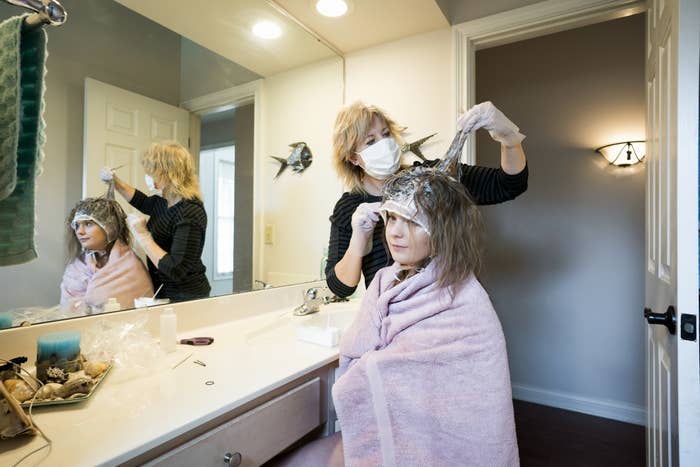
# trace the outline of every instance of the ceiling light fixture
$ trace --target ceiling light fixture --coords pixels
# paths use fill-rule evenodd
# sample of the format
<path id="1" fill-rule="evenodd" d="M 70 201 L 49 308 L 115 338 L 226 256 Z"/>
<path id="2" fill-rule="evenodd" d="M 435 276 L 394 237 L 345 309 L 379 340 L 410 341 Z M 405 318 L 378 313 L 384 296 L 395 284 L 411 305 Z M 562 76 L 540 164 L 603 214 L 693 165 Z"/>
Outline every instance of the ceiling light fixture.
<path id="1" fill-rule="evenodd" d="M 345 0 L 318 0 L 316 3 L 316 8 L 319 13 L 324 16 L 331 17 L 338 17 L 342 16 L 346 14 L 348 10 L 348 6 Z"/>
<path id="2" fill-rule="evenodd" d="M 629 141 L 609 144 L 596 149 L 611 165 L 622 166 L 629 166 L 641 162 L 644 158 L 646 153 L 645 148 L 645 141 Z"/>
<path id="3" fill-rule="evenodd" d="M 255 24 L 252 29 L 253 33 L 258 37 L 265 39 L 274 39 L 280 37 L 282 32 L 279 25 L 270 21 L 264 20 Z"/>

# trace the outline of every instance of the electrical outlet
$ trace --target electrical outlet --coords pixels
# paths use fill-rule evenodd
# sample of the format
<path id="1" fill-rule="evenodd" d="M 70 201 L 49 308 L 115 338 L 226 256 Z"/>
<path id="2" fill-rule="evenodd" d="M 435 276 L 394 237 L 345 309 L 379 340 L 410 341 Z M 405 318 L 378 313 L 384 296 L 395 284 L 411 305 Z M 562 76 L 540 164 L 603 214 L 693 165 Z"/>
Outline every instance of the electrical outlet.
<path id="1" fill-rule="evenodd" d="M 273 224 L 266 224 L 264 234 L 264 243 L 270 245 L 274 244 L 274 228 Z"/>

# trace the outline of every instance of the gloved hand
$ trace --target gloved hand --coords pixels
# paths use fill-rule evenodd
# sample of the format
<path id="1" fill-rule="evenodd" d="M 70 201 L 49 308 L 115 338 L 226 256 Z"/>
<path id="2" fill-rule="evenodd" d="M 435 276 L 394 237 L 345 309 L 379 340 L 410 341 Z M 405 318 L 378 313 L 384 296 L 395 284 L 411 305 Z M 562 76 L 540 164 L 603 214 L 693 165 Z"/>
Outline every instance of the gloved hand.
<path id="1" fill-rule="evenodd" d="M 488 130 L 491 138 L 509 147 L 515 146 L 520 143 L 526 137 L 518 131 L 520 129 L 489 101 L 486 101 L 474 106 L 458 118 L 457 125 L 459 129 L 470 132 L 482 128 Z"/>
<path id="2" fill-rule="evenodd" d="M 379 212 L 380 202 L 376 202 L 372 203 L 361 203 L 356 209 L 351 218 L 351 224 L 353 231 L 358 231 L 365 234 L 370 234 L 374 231 L 375 226 L 379 219 Z"/>
<path id="3" fill-rule="evenodd" d="M 103 167 L 100 171 L 100 180 L 106 183 L 108 183 L 113 180 L 114 175 L 114 171 L 109 167 Z"/>
<path id="4" fill-rule="evenodd" d="M 145 216 L 141 214 L 136 212 L 132 212 L 127 215 L 127 223 L 130 230 L 132 234 L 142 247 L 144 247 L 144 243 L 152 238 L 152 237 L 146 226 L 147 220 Z"/>

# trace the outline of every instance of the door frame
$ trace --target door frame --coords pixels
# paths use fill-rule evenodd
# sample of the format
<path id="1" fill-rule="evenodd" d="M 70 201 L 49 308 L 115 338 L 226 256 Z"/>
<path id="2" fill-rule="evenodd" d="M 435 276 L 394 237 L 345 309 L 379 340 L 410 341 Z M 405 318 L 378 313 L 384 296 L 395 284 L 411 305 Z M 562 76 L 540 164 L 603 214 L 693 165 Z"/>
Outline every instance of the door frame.
<path id="1" fill-rule="evenodd" d="M 253 165 L 254 163 L 253 226 L 253 264 L 251 282 L 256 278 L 260 277 L 264 262 L 262 244 L 261 240 L 264 227 L 264 218 L 262 211 L 264 204 L 264 197 L 262 173 L 263 169 L 261 162 L 263 156 L 261 151 L 263 138 L 262 113 L 263 89 L 263 79 L 259 79 L 250 82 L 212 93 L 187 100 L 181 103 L 181 107 L 190 111 L 198 121 L 202 114 L 214 111 L 230 109 L 254 103 Z M 193 125 L 191 121 L 190 128 L 191 140 L 195 143 L 196 149 L 195 159 L 198 160 L 199 146 L 199 125 Z M 197 131 L 193 134 L 195 126 Z"/>
<path id="2" fill-rule="evenodd" d="M 641 13 L 647 10 L 646 1 L 642 0 L 550 0 L 466 22 L 453 26 L 453 43 L 455 86 L 454 93 L 456 97 L 452 110 L 455 123 L 459 114 L 474 105 L 476 92 L 475 55 L 477 50 L 511 43 Z M 470 138 L 465 146 L 463 160 L 472 165 L 476 163 L 476 138 Z"/>

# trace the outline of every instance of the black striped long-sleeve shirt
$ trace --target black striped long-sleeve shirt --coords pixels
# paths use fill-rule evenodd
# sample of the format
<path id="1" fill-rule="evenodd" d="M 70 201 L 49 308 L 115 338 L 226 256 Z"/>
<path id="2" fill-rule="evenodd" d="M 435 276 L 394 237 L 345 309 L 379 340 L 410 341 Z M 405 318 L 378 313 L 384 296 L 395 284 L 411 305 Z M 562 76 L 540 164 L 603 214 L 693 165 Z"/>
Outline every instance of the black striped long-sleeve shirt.
<path id="1" fill-rule="evenodd" d="M 157 298 L 170 298 L 172 302 L 206 297 L 210 294 L 210 286 L 205 274 L 206 268 L 201 260 L 205 237 L 207 218 L 203 204 L 195 199 L 182 200 L 169 208 L 165 199 L 159 196 L 147 196 L 137 189 L 129 203 L 143 213 L 151 216 L 146 225 L 154 240 L 166 253 L 159 261 L 157 267 L 148 259 L 148 268 L 155 290 L 163 284 Z"/>
<path id="2" fill-rule="evenodd" d="M 357 289 L 343 283 L 335 274 L 335 266 L 343 257 L 349 246 L 352 233 L 351 218 L 359 204 L 364 203 L 381 202 L 381 196 L 345 192 L 337 203 L 330 219 L 331 227 L 326 268 L 325 272 L 327 285 L 334 294 L 341 297 L 347 297 Z M 498 168 L 463 165 L 461 181 L 477 205 L 496 204 L 511 200 L 527 190 L 528 170 L 527 166 L 520 173 L 511 175 Z M 372 248 L 369 254 L 362 258 L 362 273 L 365 279 L 365 285 L 368 287 L 377 271 L 382 268 L 391 264 L 392 260 L 384 245 L 384 223 L 380 217 L 373 233 Z M 431 166 L 439 161 L 435 160 L 422 163 Z"/>

